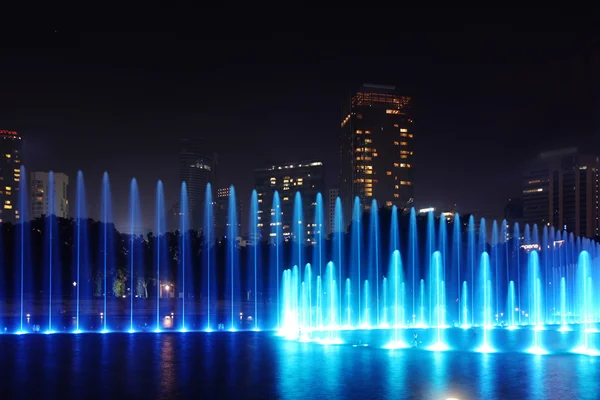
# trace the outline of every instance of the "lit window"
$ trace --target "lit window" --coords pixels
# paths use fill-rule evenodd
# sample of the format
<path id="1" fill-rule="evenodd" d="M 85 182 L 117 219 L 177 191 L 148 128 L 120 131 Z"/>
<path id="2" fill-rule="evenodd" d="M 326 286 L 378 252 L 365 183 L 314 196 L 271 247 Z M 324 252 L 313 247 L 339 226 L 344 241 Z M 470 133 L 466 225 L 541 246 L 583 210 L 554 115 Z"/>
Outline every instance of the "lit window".
<path id="1" fill-rule="evenodd" d="M 363 134 L 363 131 L 361 130 L 356 130 L 356 134 Z"/>
<path id="2" fill-rule="evenodd" d="M 11 158 L 11 154 L 6 154 L 6 156 L 5 154 L 6 158 Z"/>
<path id="3" fill-rule="evenodd" d="M 399 145 L 403 146 L 407 146 L 409 144 L 405 141 L 403 141 L 399 143 L 401 144 Z"/>
<path id="4" fill-rule="evenodd" d="M 400 126 L 398 124 L 394 124 L 394 127 L 398 128 Z"/>
<path id="5" fill-rule="evenodd" d="M 366 134 L 371 134 L 371 131 L 370 130 L 366 130 L 365 133 Z"/>
<path id="6" fill-rule="evenodd" d="M 394 163 L 393 166 L 397 168 L 398 166 L 399 168 L 399 164 L 398 163 Z"/>
<path id="7" fill-rule="evenodd" d="M 397 141 L 392 142 L 395 144 L 393 145 L 399 145 L 399 142 Z"/>
<path id="8" fill-rule="evenodd" d="M 409 139 L 410 138 L 413 138 L 413 134 L 408 134 Z"/>
<path id="9" fill-rule="evenodd" d="M 386 201 L 386 207 L 392 207 L 392 202 L 390 201 Z"/>
<path id="10" fill-rule="evenodd" d="M 408 134 L 406 133 L 401 133 L 400 136 L 403 137 L 408 137 Z"/>
<path id="11" fill-rule="evenodd" d="M 400 114 L 400 110 L 395 110 L 387 109 L 386 112 L 386 114 L 391 114 L 396 115 Z"/>
<path id="12" fill-rule="evenodd" d="M 368 138 L 365 138 L 365 144 L 369 144 L 372 143 L 372 139 Z"/>
<path id="13" fill-rule="evenodd" d="M 4 188 L 8 191 L 11 191 L 13 189 L 9 186 L 7 186 Z"/>
<path id="14" fill-rule="evenodd" d="M 407 182 L 402 180 L 401 182 L 400 180 L 400 185 L 407 185 Z"/>
<path id="15" fill-rule="evenodd" d="M 401 127 L 400 132 L 407 132 L 409 131 L 405 128 L 402 128 Z"/>
<path id="16" fill-rule="evenodd" d="M 393 175 L 392 174 L 392 172 L 390 171 L 386 171 L 386 175 L 389 176 Z"/>
<path id="17" fill-rule="evenodd" d="M 397 193 L 395 193 L 394 196 L 394 198 L 399 198 L 399 194 Z"/>
<path id="18" fill-rule="evenodd" d="M 407 157 L 407 155 L 401 155 L 400 158 L 402 159 L 406 159 Z"/>
<path id="19" fill-rule="evenodd" d="M 12 205 L 8 204 L 5 204 L 4 207 L 4 209 L 12 209 Z"/>
<path id="20" fill-rule="evenodd" d="M 399 185 L 395 185 L 395 189 L 399 189 Z"/>
<path id="21" fill-rule="evenodd" d="M 407 167 L 406 166 L 406 164 L 404 163 L 400 163 L 400 167 L 403 168 Z"/>

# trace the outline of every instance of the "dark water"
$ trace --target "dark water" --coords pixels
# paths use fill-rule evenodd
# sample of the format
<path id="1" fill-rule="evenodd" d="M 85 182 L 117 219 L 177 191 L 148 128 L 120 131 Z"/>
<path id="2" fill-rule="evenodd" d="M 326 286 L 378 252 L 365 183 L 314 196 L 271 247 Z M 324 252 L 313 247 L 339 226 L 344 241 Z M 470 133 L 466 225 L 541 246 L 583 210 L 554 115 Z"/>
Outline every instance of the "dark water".
<path id="1" fill-rule="evenodd" d="M 332 346 L 284 341 L 267 333 L 240 332 L 236 333 L 167 333 L 55 335 L 0 335 L 0 399 L 98 398 L 119 399 L 188 398 L 199 399 L 364 399 L 506 399 L 600 399 L 600 358 L 575 355 L 556 355 L 538 356 L 516 353 L 483 354 L 463 352 L 447 352 L 437 353 L 410 349 L 393 351 L 368 347 Z"/>

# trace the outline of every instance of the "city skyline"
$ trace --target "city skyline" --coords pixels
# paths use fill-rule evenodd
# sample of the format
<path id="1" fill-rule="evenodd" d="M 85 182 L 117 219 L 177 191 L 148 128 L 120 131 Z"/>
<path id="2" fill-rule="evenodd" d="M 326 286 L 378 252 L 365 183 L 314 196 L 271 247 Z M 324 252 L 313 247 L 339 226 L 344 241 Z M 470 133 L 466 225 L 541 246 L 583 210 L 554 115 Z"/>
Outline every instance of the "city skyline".
<path id="1" fill-rule="evenodd" d="M 539 152 L 571 145 L 598 149 L 598 79 L 592 74 L 598 64 L 597 43 L 583 33 L 537 35 L 514 31 L 500 39 L 485 32 L 477 40 L 454 32 L 444 37 L 434 34 L 413 35 L 400 54 L 393 54 L 398 43 L 325 42 L 319 45 L 302 41 L 291 41 L 289 48 L 275 54 L 270 42 L 231 43 L 232 54 L 191 72 L 202 60 L 175 51 L 197 40 L 180 43 L 175 36 L 165 34 L 155 49 L 159 55 L 175 57 L 180 63 L 148 63 L 153 35 L 81 35 L 81 42 L 70 34 L 51 31 L 38 42 L 42 50 L 33 56 L 8 48 L 8 61 L 1 66 L 0 86 L 4 94 L 0 115 L 3 129 L 15 130 L 24 136 L 27 172 L 38 170 L 62 171 L 72 178 L 78 169 L 84 170 L 91 215 L 98 214 L 102 171 L 109 171 L 114 198 L 127 196 L 130 178 L 137 178 L 144 215 L 152 215 L 156 179 L 164 180 L 168 206 L 178 201 L 178 154 L 180 137 L 210 137 L 210 145 L 220 156 L 220 174 L 216 187 L 236 186 L 239 201 L 248 201 L 253 184 L 252 171 L 261 165 L 289 160 L 322 159 L 328 187 L 334 186 L 337 179 L 339 116 L 342 103 L 352 89 L 367 81 L 392 85 L 415 100 L 415 129 L 424 140 L 416 148 L 415 195 L 419 207 L 457 204 L 462 211 L 486 209 L 500 216 L 508 198 L 519 196 L 522 166 Z M 120 204 L 114 210 L 116 223 L 122 225 L 126 219 L 127 208 Z M 203 42 L 205 55 L 221 54 L 215 43 Z M 519 69 L 514 64 L 492 64 L 491 60 L 518 59 Z M 275 72 L 258 61 L 261 57 L 281 67 Z M 128 45 L 137 40 L 142 44 L 128 56 Z M 301 56 L 307 65 L 293 66 L 288 62 Z M 82 60 L 84 67 L 72 76 L 77 60 Z M 365 60 L 371 56 L 381 60 L 375 66 Z M 256 50 L 242 61 L 237 56 L 252 50 Z M 91 80 L 86 73 L 98 70 L 98 75 Z M 330 51 L 333 57 L 323 58 L 323 51 Z M 449 43 L 457 41 L 461 43 L 447 49 Z M 109 63 L 103 71 L 96 67 Z M 552 117 L 560 113 L 560 121 Z"/>

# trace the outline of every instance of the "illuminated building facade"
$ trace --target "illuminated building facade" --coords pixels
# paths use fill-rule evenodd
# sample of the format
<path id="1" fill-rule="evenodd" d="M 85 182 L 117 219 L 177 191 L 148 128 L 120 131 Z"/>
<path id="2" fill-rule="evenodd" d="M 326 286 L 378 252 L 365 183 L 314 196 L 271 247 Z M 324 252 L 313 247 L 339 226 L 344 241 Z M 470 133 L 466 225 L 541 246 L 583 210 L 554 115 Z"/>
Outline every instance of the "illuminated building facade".
<path id="1" fill-rule="evenodd" d="M 523 186 L 523 214 L 524 222 L 530 224 L 553 226 L 557 229 L 571 231 L 577 236 L 593 237 L 600 236 L 600 186 L 599 182 L 600 158 L 595 156 L 579 154 L 575 148 L 570 148 L 543 154 L 529 166 L 524 175 Z"/>
<path id="2" fill-rule="evenodd" d="M 208 151 L 207 146 L 201 141 L 196 141 L 188 139 L 182 139 L 179 157 L 180 169 L 180 182 L 186 182 L 187 186 L 188 200 L 188 205 L 190 212 L 190 228 L 195 229 L 201 229 L 204 212 L 204 200 L 206 191 L 206 187 L 208 183 L 214 184 L 216 176 L 217 164 L 217 154 Z"/>
<path id="3" fill-rule="evenodd" d="M 19 183 L 21 178 L 20 174 L 20 170 L 22 158 L 22 138 L 16 131 L 0 130 L 0 201 L 2 205 L 0 211 L 0 222 L 6 222 L 17 223 L 21 218 L 23 210 L 19 210 L 18 205 Z"/>
<path id="4" fill-rule="evenodd" d="M 282 233 L 285 240 L 290 240 L 293 234 L 294 204 L 296 192 L 300 192 L 302 200 L 303 216 L 302 222 L 304 239 L 307 244 L 313 244 L 315 231 L 319 228 L 314 225 L 317 193 L 324 193 L 324 176 L 323 163 L 319 161 L 304 161 L 299 163 L 289 163 L 274 165 L 265 168 L 255 169 L 255 187 L 257 191 L 259 204 L 258 211 L 259 215 L 258 227 L 263 241 L 268 237 L 272 239 L 275 235 L 275 229 L 271 229 L 274 223 L 275 211 L 272 206 L 273 192 L 278 191 L 280 197 Z M 327 207 L 325 197 L 323 207 Z M 322 217 L 327 219 L 327 214 Z"/>
<path id="5" fill-rule="evenodd" d="M 32 172 L 30 180 L 31 213 L 30 215 L 31 219 L 39 218 L 53 214 L 60 218 L 69 218 L 69 205 L 67 195 L 69 180 L 68 176 L 63 173 L 54 173 L 54 204 L 53 209 L 50 209 L 51 205 L 49 201 L 50 185 L 48 172 Z"/>
<path id="6" fill-rule="evenodd" d="M 349 223 L 354 196 L 358 196 L 364 209 L 368 209 L 373 199 L 377 200 L 380 207 L 391 207 L 395 204 L 400 210 L 412 206 L 414 195 L 414 143 L 415 139 L 411 114 L 411 98 L 399 94 L 394 87 L 364 84 L 358 91 L 354 92 L 343 106 L 341 121 L 341 162 L 340 193 L 343 204 L 346 227 Z"/>

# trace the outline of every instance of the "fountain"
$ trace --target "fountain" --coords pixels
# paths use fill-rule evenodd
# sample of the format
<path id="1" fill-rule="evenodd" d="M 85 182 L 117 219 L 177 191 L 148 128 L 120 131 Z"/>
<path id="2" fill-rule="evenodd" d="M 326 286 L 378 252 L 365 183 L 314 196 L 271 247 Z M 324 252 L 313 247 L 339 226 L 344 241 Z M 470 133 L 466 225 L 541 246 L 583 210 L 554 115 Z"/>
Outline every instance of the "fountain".
<path id="1" fill-rule="evenodd" d="M 22 210 L 17 223 L 2 230 L 2 242 L 15 244 L 3 247 L 0 262 L 4 274 L 15 286 L 3 288 L 0 318 L 8 333 L 37 332 L 41 322 L 42 332 L 141 332 L 150 320 L 154 331 L 276 330 L 286 338 L 330 344 L 341 343 L 358 337 L 390 349 L 407 348 L 408 343 L 434 351 L 458 349 L 482 352 L 511 350 L 510 343 L 528 343 L 522 351 L 537 354 L 551 353 L 556 348 L 595 356 L 600 300 L 600 244 L 553 228 L 486 221 L 432 214 L 418 215 L 414 209 L 380 208 L 375 199 L 364 205 L 357 197 L 352 204 L 351 221 L 346 225 L 340 198 L 335 201 L 330 237 L 326 235 L 324 200 L 319 193 L 312 203 L 314 218 L 306 219 L 309 212 L 299 192 L 285 195 L 285 209 L 277 192 L 268 200 L 254 190 L 249 199 L 248 240 L 240 240 L 237 194 L 230 186 L 225 237 L 217 237 L 215 211 L 211 185 L 207 185 L 201 234 L 191 229 L 192 220 L 186 182 L 180 184 L 180 208 L 174 234 L 167 230 L 164 184 L 157 182 L 153 233 L 140 236 L 142 216 L 137 180 L 131 180 L 126 233 L 119 233 L 113 224 L 111 191 L 107 172 L 102 177 L 98 223 L 89 220 L 83 174 L 78 172 L 72 229 L 52 211 L 44 219 L 29 221 L 27 213 L 27 180 L 22 166 L 18 205 Z M 53 174 L 49 173 L 48 206 L 54 211 Z M 264 201 L 270 213 L 262 215 Z"/>

